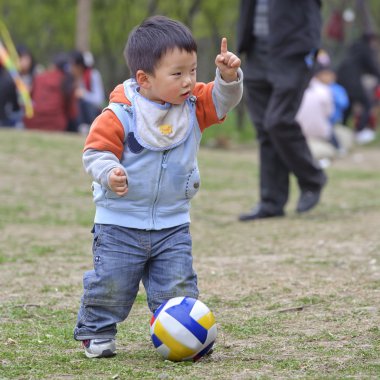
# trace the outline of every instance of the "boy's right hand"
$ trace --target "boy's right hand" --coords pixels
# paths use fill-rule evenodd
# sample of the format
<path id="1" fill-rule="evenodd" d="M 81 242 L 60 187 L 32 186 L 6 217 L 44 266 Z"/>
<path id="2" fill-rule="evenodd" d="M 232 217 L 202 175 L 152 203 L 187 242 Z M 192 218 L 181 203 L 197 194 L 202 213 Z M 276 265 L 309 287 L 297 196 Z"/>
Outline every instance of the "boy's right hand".
<path id="1" fill-rule="evenodd" d="M 237 72 L 241 65 L 241 61 L 240 58 L 228 50 L 227 45 L 227 38 L 223 37 L 221 43 L 221 49 L 220 54 L 218 54 L 215 60 L 215 63 L 219 70 L 223 80 L 229 83 L 237 80 L 238 76 Z"/>
<path id="2" fill-rule="evenodd" d="M 110 189 L 115 193 L 120 196 L 121 196 L 125 195 L 128 191 L 128 186 L 126 173 L 120 168 L 113 168 L 109 176 L 109 181 L 108 179 Z"/>

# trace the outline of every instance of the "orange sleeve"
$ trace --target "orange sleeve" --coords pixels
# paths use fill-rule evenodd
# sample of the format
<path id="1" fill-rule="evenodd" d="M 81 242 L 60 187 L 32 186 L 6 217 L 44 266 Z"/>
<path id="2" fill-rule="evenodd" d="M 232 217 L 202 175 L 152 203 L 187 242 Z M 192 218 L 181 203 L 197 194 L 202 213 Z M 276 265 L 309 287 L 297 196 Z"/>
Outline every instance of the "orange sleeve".
<path id="1" fill-rule="evenodd" d="M 225 117 L 223 119 L 219 119 L 216 111 L 212 96 L 212 91 L 214 86 L 214 82 L 206 83 L 208 84 L 198 82 L 195 86 L 193 93 L 197 98 L 196 107 L 196 115 L 201 131 L 214 124 L 218 124 L 224 121 Z"/>
<path id="2" fill-rule="evenodd" d="M 116 116 L 111 110 L 106 110 L 98 116 L 94 121 L 91 127 L 85 142 L 84 150 L 93 149 L 103 151 L 109 151 L 115 154 L 120 161 L 124 150 L 124 129 L 121 123 Z"/>

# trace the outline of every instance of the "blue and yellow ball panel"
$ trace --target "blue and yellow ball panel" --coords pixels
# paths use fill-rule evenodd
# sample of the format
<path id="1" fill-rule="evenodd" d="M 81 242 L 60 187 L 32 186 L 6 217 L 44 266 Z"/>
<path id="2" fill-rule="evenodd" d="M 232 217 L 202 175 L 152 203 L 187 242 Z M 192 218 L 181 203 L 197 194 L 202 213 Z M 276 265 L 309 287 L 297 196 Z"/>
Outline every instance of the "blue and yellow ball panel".
<path id="1" fill-rule="evenodd" d="M 165 358 L 173 361 L 194 360 L 198 360 L 210 350 L 214 343 L 217 333 L 214 316 L 205 304 L 198 300 L 188 297 L 177 297 L 171 299 L 159 307 L 152 318 L 150 331 L 153 344 L 159 353 Z"/>

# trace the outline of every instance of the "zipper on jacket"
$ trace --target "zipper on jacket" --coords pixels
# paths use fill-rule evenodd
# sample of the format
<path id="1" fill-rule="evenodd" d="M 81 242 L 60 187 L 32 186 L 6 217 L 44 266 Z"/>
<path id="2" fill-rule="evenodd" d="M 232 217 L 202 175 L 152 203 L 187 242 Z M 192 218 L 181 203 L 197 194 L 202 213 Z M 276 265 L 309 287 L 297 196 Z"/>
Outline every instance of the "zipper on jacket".
<path id="1" fill-rule="evenodd" d="M 163 173 L 167 166 L 167 162 L 168 158 L 169 150 L 165 150 L 162 154 L 161 161 L 160 169 L 157 187 L 156 186 L 156 191 L 153 202 L 152 211 L 151 218 L 152 216 L 152 227 L 154 230 L 155 224 L 155 216 L 157 201 L 159 196 L 161 185 L 161 184 Z"/>

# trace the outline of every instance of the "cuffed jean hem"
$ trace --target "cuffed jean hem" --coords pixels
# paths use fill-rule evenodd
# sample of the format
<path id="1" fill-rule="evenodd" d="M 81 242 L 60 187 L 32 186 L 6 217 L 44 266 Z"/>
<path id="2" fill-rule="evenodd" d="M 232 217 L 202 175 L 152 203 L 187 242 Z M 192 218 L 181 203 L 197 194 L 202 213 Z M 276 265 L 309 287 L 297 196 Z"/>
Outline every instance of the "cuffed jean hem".
<path id="1" fill-rule="evenodd" d="M 74 332 L 74 339 L 77 341 L 89 340 L 96 339 L 115 339 L 115 335 L 110 333 L 104 333 L 97 334 L 89 333 L 91 334 L 86 334 L 80 333 L 82 334 L 76 334 L 78 333 Z"/>

